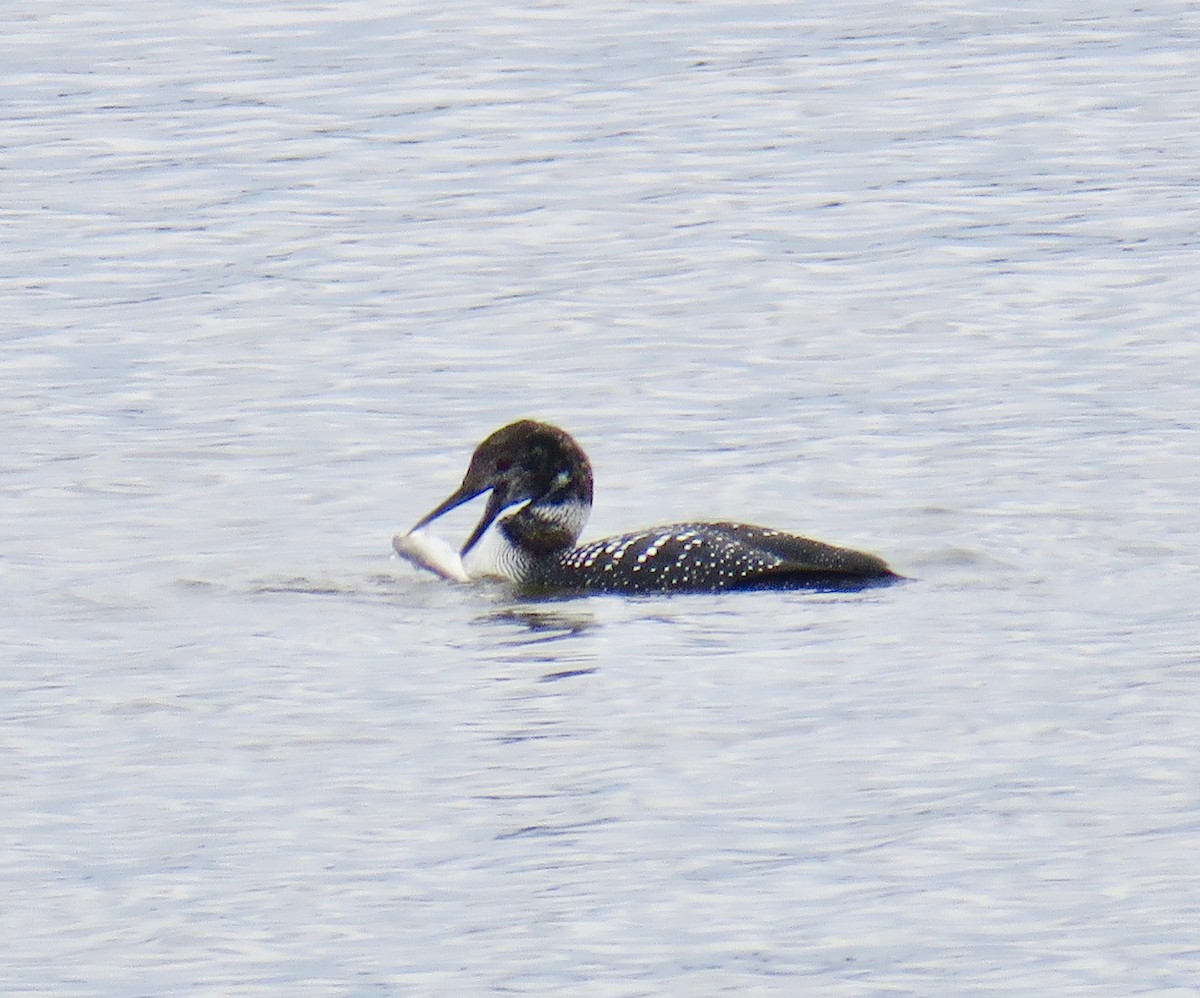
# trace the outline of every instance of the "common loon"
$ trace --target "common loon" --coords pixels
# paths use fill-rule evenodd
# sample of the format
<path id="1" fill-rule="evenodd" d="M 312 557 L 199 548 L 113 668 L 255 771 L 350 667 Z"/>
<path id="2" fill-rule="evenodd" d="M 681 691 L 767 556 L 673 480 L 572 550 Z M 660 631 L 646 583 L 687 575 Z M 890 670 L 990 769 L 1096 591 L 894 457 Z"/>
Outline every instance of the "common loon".
<path id="1" fill-rule="evenodd" d="M 496 520 L 500 543 L 494 570 L 523 588 L 549 593 L 650 593 L 803 588 L 853 590 L 899 580 L 881 558 L 771 529 L 731 522 L 673 524 L 576 545 L 593 503 L 593 477 L 589 459 L 571 436 L 556 426 L 524 419 L 499 429 L 476 447 L 461 486 L 415 525 L 409 535 L 397 535 L 392 543 L 399 554 L 449 577 L 464 580 L 469 578 L 454 554 L 455 568 L 444 570 L 414 552 L 425 527 L 443 514 L 490 490 L 482 517 L 460 551 L 466 557 Z"/>

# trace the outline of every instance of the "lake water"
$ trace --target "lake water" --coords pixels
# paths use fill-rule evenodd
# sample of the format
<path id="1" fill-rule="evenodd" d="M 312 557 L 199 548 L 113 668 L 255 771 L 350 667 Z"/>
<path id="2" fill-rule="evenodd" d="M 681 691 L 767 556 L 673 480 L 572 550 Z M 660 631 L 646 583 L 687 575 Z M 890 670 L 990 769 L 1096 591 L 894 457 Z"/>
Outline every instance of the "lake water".
<path id="1" fill-rule="evenodd" d="M 1200 6 L 1162 1 L 1098 11 L 1072 4 L 863 3 L 515 4 L 16 2 L 2 15 L 0 467 L 1 739 L 0 990 L 7 994 L 126 995 L 576 994 L 580 995 L 1195 994 L 1200 975 L 1200 511 L 1200 84 Z M 741 518 L 880 553 L 912 581 L 859 595 L 793 593 L 521 603 L 500 588 L 448 585 L 391 557 L 390 540 L 455 488 L 475 442 L 523 415 L 562 424 L 592 455 L 598 485 L 589 537 L 675 520 Z M 461 540 L 475 510 L 439 528 Z"/>

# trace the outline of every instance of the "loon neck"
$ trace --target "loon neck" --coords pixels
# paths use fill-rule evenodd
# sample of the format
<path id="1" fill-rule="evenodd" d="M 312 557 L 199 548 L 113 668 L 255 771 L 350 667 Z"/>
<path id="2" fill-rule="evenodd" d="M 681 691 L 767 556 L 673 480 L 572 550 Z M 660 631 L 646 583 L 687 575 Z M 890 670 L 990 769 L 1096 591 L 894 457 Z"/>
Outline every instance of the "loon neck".
<path id="1" fill-rule="evenodd" d="M 536 559 L 543 559 L 573 548 L 582 532 L 590 513 L 590 503 L 578 495 L 552 499 L 544 499 L 526 505 L 501 519 L 498 526 L 501 533 L 514 548 Z"/>

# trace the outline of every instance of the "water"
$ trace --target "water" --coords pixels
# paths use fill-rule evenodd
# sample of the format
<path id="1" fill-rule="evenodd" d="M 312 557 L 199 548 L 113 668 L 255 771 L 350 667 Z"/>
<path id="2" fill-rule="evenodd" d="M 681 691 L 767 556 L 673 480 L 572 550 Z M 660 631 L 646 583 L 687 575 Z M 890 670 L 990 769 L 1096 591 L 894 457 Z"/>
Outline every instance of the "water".
<path id="1" fill-rule="evenodd" d="M 955 3 L 795 5 L 193 4 L 68 3 L 7 6 L 0 164 L 3 178 L 0 571 L 3 714 L 0 986 L 9 994 L 1080 994 L 1195 993 L 1200 809 L 1197 456 L 1200 13 L 1176 2 L 1098 13 L 1059 3 L 980 12 Z M 878 552 L 915 581 L 853 597 L 796 593 L 520 604 L 499 589 L 465 590 L 419 574 L 389 556 L 389 540 L 453 489 L 477 440 L 521 415 L 559 422 L 591 453 L 599 486 L 590 537 L 678 519 L 739 517 Z M 443 529 L 465 534 L 472 510 Z"/>

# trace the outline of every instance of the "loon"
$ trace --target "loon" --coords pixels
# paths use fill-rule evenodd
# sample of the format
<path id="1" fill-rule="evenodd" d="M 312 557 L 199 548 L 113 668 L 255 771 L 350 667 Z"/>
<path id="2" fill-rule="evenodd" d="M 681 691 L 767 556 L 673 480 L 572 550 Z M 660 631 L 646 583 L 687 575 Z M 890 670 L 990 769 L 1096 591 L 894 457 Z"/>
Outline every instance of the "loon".
<path id="1" fill-rule="evenodd" d="M 691 522 L 657 527 L 577 545 L 593 503 L 593 475 L 588 457 L 572 437 L 554 425 L 522 419 L 492 433 L 475 449 L 460 487 L 404 534 L 392 540 L 396 553 L 449 578 L 470 580 L 459 559 L 472 551 L 494 521 L 501 539 L 494 571 L 521 588 L 544 593 L 624 593 L 713 592 L 754 589 L 797 589 L 856 590 L 901 579 L 879 557 L 766 528 L 733 522 Z M 454 568 L 437 567 L 420 536 L 431 521 L 490 490 L 484 513 L 454 561 Z"/>

